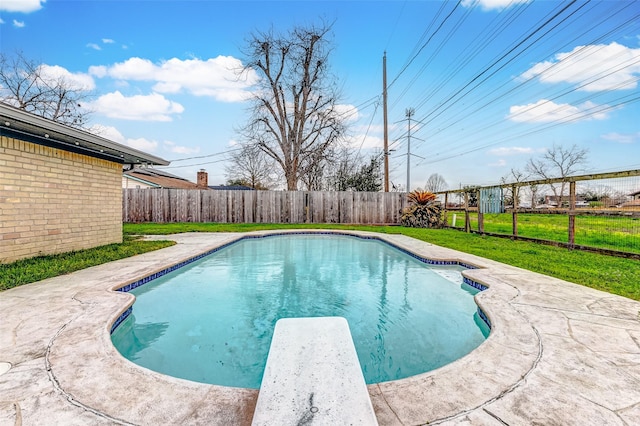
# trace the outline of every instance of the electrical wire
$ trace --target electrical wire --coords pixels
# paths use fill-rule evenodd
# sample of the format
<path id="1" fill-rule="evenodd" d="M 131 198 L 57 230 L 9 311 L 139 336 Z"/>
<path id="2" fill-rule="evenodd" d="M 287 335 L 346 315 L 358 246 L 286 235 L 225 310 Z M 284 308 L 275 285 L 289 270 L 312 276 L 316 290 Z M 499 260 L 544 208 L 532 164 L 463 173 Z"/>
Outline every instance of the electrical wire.
<path id="1" fill-rule="evenodd" d="M 575 15 L 587 4 L 585 3 L 571 13 L 559 22 L 556 23 L 556 24 L 535 40 L 536 42 L 543 39 L 545 37 L 552 31 L 562 25 L 569 19 L 575 16 L 584 16 L 587 12 L 587 10 L 584 10 L 580 15 Z M 624 4 L 623 2 L 624 7 L 619 9 L 617 12 L 612 12 L 612 15 L 602 17 L 599 22 L 598 24 L 599 26 L 601 22 L 605 22 L 607 18 L 617 13 L 617 14 L 621 13 L 621 12 L 624 8 L 629 7 L 629 4 Z M 576 85 L 576 88 L 575 88 L 571 91 L 564 93 L 566 94 L 584 87 L 590 83 L 587 81 L 585 81 L 580 84 Z M 555 64 L 553 64 L 551 68 L 547 70 L 544 70 L 549 74 L 551 73 L 551 69 L 555 69 L 555 72 L 559 72 L 560 67 L 558 65 L 559 62 Z M 605 73 L 600 75 L 601 76 L 591 76 L 593 77 L 591 83 L 596 80 L 599 79 L 606 77 Z M 616 29 L 612 29 L 607 32 L 599 36 L 602 40 L 606 35 L 613 33 Z M 461 113 L 463 112 L 458 112 L 458 116 L 461 116 L 460 120 L 464 119 L 466 116 Z M 617 70 L 610 68 L 609 70 L 609 74 L 614 74 Z M 524 83 L 523 82 L 523 88 L 525 84 L 529 83 L 534 80 L 534 78 L 530 78 L 529 80 Z M 631 21 L 633 21 L 636 17 L 632 16 L 625 24 L 624 22 L 625 25 Z M 558 16 L 562 11 L 566 10 L 566 6 L 565 8 L 557 12 L 554 16 Z M 514 92 L 514 89 L 510 89 L 503 96 Z M 476 104 L 483 99 L 479 97 L 479 98 L 475 100 L 474 105 Z M 528 39 L 532 37 L 532 34 L 529 34 L 523 41 Z M 486 106 L 491 104 L 491 102 L 486 102 L 482 105 Z M 486 68 L 483 72 L 487 72 L 491 68 Z M 578 51 L 573 52 L 572 55 L 574 54 L 578 54 L 579 52 L 579 48 Z M 478 87 L 482 87 L 482 85 L 478 84 L 474 89 Z M 589 10 L 593 9 L 596 5 L 593 5 L 592 7 L 588 9 Z M 551 17 L 550 19 L 547 19 L 546 23 L 550 22 Z M 486 79 L 480 83 L 485 83 L 487 79 Z M 478 108 L 473 112 L 477 112 L 477 110 L 482 108 Z M 432 120 L 425 123 L 427 124 L 434 120 Z M 534 43 L 532 43 L 527 47 L 529 47 Z M 619 67 L 624 69 L 624 66 Z M 589 30 L 589 26 L 588 28 L 585 32 Z M 519 53 L 521 54 L 525 51 L 523 50 L 524 51 Z M 503 86 L 507 84 L 505 83 L 504 82 Z M 482 76 L 482 73 L 478 74 Z M 465 96 L 469 94 L 465 93 Z M 437 116 L 433 118 L 437 118 Z M 573 38 L 577 38 L 577 35 L 576 37 Z M 496 100 L 499 99 L 498 97 Z M 442 131 L 443 129 L 439 130 Z M 496 63 L 495 60 L 494 63 Z M 541 28 L 543 27 L 538 27 Z M 512 50 L 514 49 L 513 47 Z M 503 57 L 505 56 L 504 54 Z M 442 126 L 445 127 L 447 126 Z"/>

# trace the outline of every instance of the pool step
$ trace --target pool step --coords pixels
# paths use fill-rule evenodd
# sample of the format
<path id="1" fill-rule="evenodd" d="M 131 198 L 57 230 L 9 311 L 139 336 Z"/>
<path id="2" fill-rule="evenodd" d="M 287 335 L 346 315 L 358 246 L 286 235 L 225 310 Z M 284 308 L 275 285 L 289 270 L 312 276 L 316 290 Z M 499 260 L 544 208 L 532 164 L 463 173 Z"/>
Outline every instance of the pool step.
<path id="1" fill-rule="evenodd" d="M 252 426 L 266 425 L 378 425 L 346 319 L 339 317 L 320 317 L 318 318 L 288 318 L 279 320 L 276 324 L 253 419 Z"/>

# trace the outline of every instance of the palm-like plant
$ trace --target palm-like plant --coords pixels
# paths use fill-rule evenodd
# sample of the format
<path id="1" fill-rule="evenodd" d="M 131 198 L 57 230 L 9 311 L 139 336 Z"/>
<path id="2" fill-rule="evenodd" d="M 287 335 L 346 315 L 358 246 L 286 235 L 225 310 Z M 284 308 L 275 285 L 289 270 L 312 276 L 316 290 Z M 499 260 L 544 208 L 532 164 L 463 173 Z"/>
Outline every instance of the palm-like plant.
<path id="1" fill-rule="evenodd" d="M 407 195 L 408 200 L 411 204 L 407 207 L 403 209 L 401 217 L 401 225 L 409 227 L 415 227 L 438 228 L 443 225 L 442 216 L 442 211 L 441 206 L 437 199 L 436 195 L 428 191 L 419 190 L 415 190 Z"/>
<path id="2" fill-rule="evenodd" d="M 422 205 L 426 205 L 430 202 L 436 200 L 436 195 L 428 191 L 420 190 L 415 190 L 409 193 L 407 197 L 409 201 L 415 204 Z"/>

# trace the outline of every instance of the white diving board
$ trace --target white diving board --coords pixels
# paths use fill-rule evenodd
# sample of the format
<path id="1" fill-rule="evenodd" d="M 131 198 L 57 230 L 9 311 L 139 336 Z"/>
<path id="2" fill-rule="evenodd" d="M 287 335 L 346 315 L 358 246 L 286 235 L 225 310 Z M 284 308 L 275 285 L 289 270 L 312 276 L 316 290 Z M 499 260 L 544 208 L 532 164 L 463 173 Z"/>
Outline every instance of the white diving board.
<path id="1" fill-rule="evenodd" d="M 346 319 L 339 317 L 319 317 L 315 318 L 288 318 L 279 320 L 276 324 L 253 419 L 252 426 L 275 425 L 378 425 Z"/>

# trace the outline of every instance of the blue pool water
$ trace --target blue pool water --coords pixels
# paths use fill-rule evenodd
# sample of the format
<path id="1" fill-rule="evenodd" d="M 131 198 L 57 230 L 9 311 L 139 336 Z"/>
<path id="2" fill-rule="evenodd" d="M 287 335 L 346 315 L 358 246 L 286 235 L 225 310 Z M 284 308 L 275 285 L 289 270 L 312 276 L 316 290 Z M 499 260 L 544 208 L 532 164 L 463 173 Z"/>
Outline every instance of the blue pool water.
<path id="1" fill-rule="evenodd" d="M 243 240 L 131 291 L 137 297 L 132 314 L 112 333 L 112 341 L 123 356 L 140 365 L 162 373 L 194 381 L 229 386 L 259 388 L 275 324 L 278 319 L 288 317 L 342 316 L 348 321 L 366 382 L 374 383 L 404 378 L 437 368 L 464 356 L 486 339 L 489 330 L 478 316 L 473 296 L 479 291 L 462 283 L 461 266 L 430 266 L 383 242 L 340 235 L 306 235 L 277 236 Z"/>

